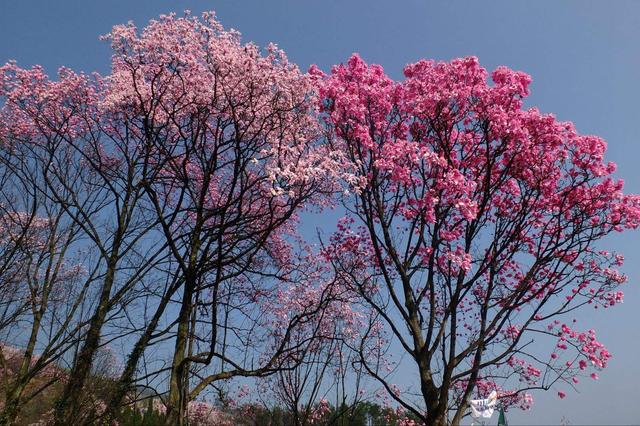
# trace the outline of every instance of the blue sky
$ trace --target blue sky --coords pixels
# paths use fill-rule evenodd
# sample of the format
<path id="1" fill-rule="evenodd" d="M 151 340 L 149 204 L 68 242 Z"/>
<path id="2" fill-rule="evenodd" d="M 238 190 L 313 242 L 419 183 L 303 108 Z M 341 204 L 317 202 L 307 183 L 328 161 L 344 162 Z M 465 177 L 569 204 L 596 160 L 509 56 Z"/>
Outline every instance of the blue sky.
<path id="1" fill-rule="evenodd" d="M 241 31 L 246 39 L 262 45 L 276 41 L 304 70 L 313 62 L 326 70 L 333 64 L 346 60 L 352 52 L 358 52 L 368 62 L 381 63 L 392 77 L 400 78 L 403 65 L 421 58 L 447 59 L 475 54 L 488 69 L 503 65 L 528 72 L 534 79 L 528 104 L 556 114 L 560 119 L 573 121 L 582 133 L 599 135 L 609 142 L 608 160 L 618 163 L 618 176 L 625 180 L 628 192 L 640 193 L 639 141 L 640 109 L 640 2 L 634 1 L 452 1 L 403 0 L 391 1 L 330 0 L 180 1 L 153 0 L 141 1 L 23 1 L 2 2 L 0 6 L 0 63 L 15 58 L 23 67 L 41 63 L 51 75 L 62 65 L 78 70 L 108 72 L 110 53 L 107 45 L 97 39 L 99 35 L 107 33 L 112 25 L 132 20 L 140 26 L 162 13 L 190 9 L 195 13 L 205 10 L 216 10 L 223 24 Z M 640 377 L 640 241 L 638 232 L 608 238 L 604 246 L 624 253 L 627 260 L 624 270 L 631 277 L 625 289 L 625 303 L 611 311 L 584 311 L 579 322 L 586 329 L 594 326 L 615 357 L 597 382 L 588 381 L 579 388 L 580 393 L 569 392 L 565 400 L 559 401 L 554 392 L 547 395 L 536 394 L 534 409 L 528 413 L 511 412 L 509 418 L 512 424 L 558 424 L 563 417 L 573 424 L 636 424 L 640 422 L 640 405 L 636 394 Z"/>

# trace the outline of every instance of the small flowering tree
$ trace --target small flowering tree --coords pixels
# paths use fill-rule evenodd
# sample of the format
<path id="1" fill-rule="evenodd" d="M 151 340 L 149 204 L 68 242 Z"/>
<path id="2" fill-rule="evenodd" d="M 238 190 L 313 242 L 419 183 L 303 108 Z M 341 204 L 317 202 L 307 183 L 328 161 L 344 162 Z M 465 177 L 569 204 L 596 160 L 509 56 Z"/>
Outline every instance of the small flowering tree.
<path id="1" fill-rule="evenodd" d="M 188 405 L 188 420 L 190 425 L 197 426 L 231 426 L 234 424 L 231 416 L 224 413 L 219 409 L 205 402 L 197 401 L 191 401 Z"/>
<path id="2" fill-rule="evenodd" d="M 320 287 L 320 292 L 305 280 L 290 288 L 285 297 L 291 300 L 281 304 L 290 308 L 299 304 L 297 312 L 304 312 L 304 306 L 323 306 L 323 311 L 293 330 L 291 340 L 299 346 L 302 350 L 284 360 L 277 372 L 260 380 L 257 386 L 262 404 L 276 409 L 285 408 L 295 426 L 336 422 L 343 417 L 350 418 L 350 412 L 363 398 L 364 377 L 356 355 L 350 348 L 359 340 L 359 332 L 363 325 L 363 321 L 359 313 L 350 305 L 352 295 L 334 280 Z"/>
<path id="3" fill-rule="evenodd" d="M 343 202 L 348 212 L 325 252 L 346 284 L 356 292 L 382 323 L 390 344 L 404 352 L 416 374 L 410 387 L 394 386 L 387 373 L 361 357 L 366 370 L 379 381 L 396 403 L 430 425 L 460 424 L 471 398 L 486 397 L 489 390 L 498 390 L 503 404 L 528 406 L 532 401 L 526 390 L 559 388 L 559 397 L 583 375 L 597 378 L 597 371 L 605 367 L 611 355 L 597 339 L 594 330 L 580 331 L 573 315 L 582 308 L 608 308 L 623 300 L 618 287 L 626 278 L 617 270 L 623 257 L 596 249 L 595 243 L 612 232 L 638 227 L 640 219 L 640 197 L 622 194 L 622 182 L 613 178 L 614 164 L 602 162 L 606 144 L 599 137 L 579 135 L 571 123 L 557 121 L 553 116 L 523 107 L 531 77 L 499 66 L 487 81 L 487 71 L 472 57 L 445 62 L 422 61 L 406 66 L 404 81 L 391 81 L 380 66 L 367 64 L 355 54 L 345 65 L 335 66 L 328 77 L 315 68 L 326 125 L 332 133 L 332 145 L 348 156 L 358 182 Z"/>
<path id="4" fill-rule="evenodd" d="M 10 346 L 4 343 L 0 345 L 0 375 L 3 385 L 4 402 L 0 411 L 0 424 L 13 424 L 24 405 L 55 383 L 65 378 L 64 372 L 55 364 L 77 342 L 80 316 L 76 311 L 81 304 L 82 289 L 79 278 L 82 271 L 77 265 L 69 265 L 65 253 L 73 236 L 57 234 L 58 226 L 40 217 L 33 218 L 28 215 L 11 215 L 10 224 L 6 223 L 7 217 L 0 217 L 11 243 L 3 242 L 3 250 L 15 244 L 11 261 L 16 263 L 15 271 L 4 271 L 3 282 L 0 286 L 1 297 L 6 304 L 4 308 L 4 320 L 9 322 L 2 328 L 6 341 L 16 346 Z M 6 274 L 11 278 L 11 282 L 6 282 Z M 17 233 L 20 241 L 15 240 Z"/>

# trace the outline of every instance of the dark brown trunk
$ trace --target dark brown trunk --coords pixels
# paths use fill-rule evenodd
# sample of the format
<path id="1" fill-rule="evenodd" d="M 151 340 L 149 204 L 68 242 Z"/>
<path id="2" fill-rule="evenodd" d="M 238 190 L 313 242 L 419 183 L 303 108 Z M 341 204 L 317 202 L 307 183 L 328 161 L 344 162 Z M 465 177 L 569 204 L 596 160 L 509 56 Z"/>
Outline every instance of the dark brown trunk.
<path id="1" fill-rule="evenodd" d="M 117 419 L 125 397 L 131 388 L 138 363 L 144 352 L 160 320 L 169 301 L 175 290 L 174 288 L 163 298 L 155 313 L 142 336 L 140 337 L 129 356 L 125 368 L 122 373 L 112 396 L 107 407 L 106 414 L 108 418 Z"/>
<path id="2" fill-rule="evenodd" d="M 188 385 L 187 378 L 187 372 L 185 368 L 185 358 L 189 334 L 189 328 L 191 316 L 193 292 L 195 284 L 194 280 L 189 278 L 185 280 L 185 288 L 180 312 L 178 318 L 178 327 L 170 380 L 170 385 L 167 403 L 167 425 L 174 426 L 180 426 L 184 425 L 184 421 L 186 406 L 188 401 L 186 401 L 188 392 L 184 387 Z"/>
<path id="3" fill-rule="evenodd" d="M 82 396 L 83 388 L 90 373 L 94 355 L 99 347 L 102 327 L 107 314 L 109 299 L 115 276 L 115 263 L 112 256 L 112 260 L 109 264 L 100 298 L 98 307 L 92 318 L 82 347 L 69 374 L 69 379 L 64 389 L 63 394 L 56 404 L 54 426 L 66 426 L 70 424 L 77 424 L 83 399 Z"/>

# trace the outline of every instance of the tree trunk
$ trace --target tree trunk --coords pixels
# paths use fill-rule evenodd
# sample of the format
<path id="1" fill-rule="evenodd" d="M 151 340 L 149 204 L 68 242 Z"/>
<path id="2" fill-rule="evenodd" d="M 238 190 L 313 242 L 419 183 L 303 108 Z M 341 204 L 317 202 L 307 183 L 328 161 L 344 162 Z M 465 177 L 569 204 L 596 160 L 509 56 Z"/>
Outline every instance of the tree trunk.
<path id="1" fill-rule="evenodd" d="M 20 401 L 24 387 L 23 385 L 18 384 L 17 386 L 13 386 L 6 394 L 6 399 L 4 407 L 0 415 L 0 425 L 5 426 L 9 426 L 14 425 L 18 415 L 20 407 Z"/>
<path id="2" fill-rule="evenodd" d="M 117 419 L 119 416 L 119 410 L 122 406 L 123 401 L 133 382 L 136 369 L 140 359 L 144 353 L 150 340 L 152 335 L 155 331 L 165 309 L 176 289 L 172 289 L 165 295 L 153 316 L 144 333 L 138 340 L 128 357 L 127 362 L 112 396 L 109 401 L 106 412 L 107 418 Z"/>
<path id="3" fill-rule="evenodd" d="M 21 400 L 23 392 L 30 380 L 28 377 L 30 367 L 33 356 L 42 318 L 42 310 L 34 312 L 34 318 L 29 339 L 24 353 L 20 368 L 13 382 L 9 385 L 5 394 L 5 404 L 0 417 L 0 425 L 12 425 L 14 424 L 20 410 Z M 43 302 L 46 303 L 46 294 Z"/>
<path id="4" fill-rule="evenodd" d="M 419 365 L 421 385 L 421 389 L 427 410 L 425 422 L 427 426 L 446 426 L 449 424 L 447 414 L 447 404 L 448 392 L 442 392 L 442 389 L 437 387 L 432 380 L 432 373 L 428 367 L 428 363 L 424 360 L 419 360 Z"/>
<path id="5" fill-rule="evenodd" d="M 185 357 L 189 335 L 189 330 L 192 307 L 192 300 L 195 283 L 193 279 L 185 279 L 185 288 L 180 311 L 178 318 L 178 328 L 176 336 L 176 341 L 171 372 L 169 393 L 167 401 L 167 425 L 172 426 L 183 426 L 186 408 L 188 401 L 186 401 L 188 392 L 184 387 L 188 387 L 188 380 L 185 361 Z"/>
<path id="6" fill-rule="evenodd" d="M 112 255 L 107 271 L 99 302 L 98 308 L 91 319 L 89 328 L 82 347 L 69 374 L 69 379 L 64 389 L 63 394 L 56 404 L 54 426 L 66 426 L 72 424 L 78 424 L 78 420 L 81 407 L 83 388 L 90 373 L 94 355 L 99 347 L 102 327 L 107 314 L 111 290 L 115 277 L 115 269 L 116 263 Z"/>
<path id="7" fill-rule="evenodd" d="M 438 413 L 432 417 L 428 414 L 427 416 L 427 420 L 426 424 L 429 426 L 448 426 L 448 421 L 447 416 L 443 413 Z"/>

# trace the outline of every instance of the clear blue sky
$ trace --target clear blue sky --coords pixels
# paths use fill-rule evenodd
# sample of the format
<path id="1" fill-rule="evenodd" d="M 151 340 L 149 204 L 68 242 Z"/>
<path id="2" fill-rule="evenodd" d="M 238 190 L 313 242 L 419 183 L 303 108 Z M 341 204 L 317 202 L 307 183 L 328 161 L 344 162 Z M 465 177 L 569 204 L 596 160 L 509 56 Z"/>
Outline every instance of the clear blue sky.
<path id="1" fill-rule="evenodd" d="M 38 1 L 3 1 L 0 7 L 0 62 L 15 58 L 23 66 L 41 63 L 52 76 L 62 64 L 77 70 L 108 72 L 110 53 L 107 45 L 97 39 L 115 24 L 133 20 L 140 26 L 161 13 L 191 9 L 194 13 L 215 9 L 224 25 L 241 31 L 246 39 L 262 45 L 275 41 L 303 68 L 314 62 L 326 70 L 332 64 L 343 61 L 353 52 L 358 52 L 368 61 L 382 64 L 391 76 L 399 78 L 404 64 L 423 58 L 447 59 L 475 54 L 489 70 L 501 64 L 525 71 L 533 76 L 532 94 L 528 102 L 546 112 L 555 112 L 560 119 L 574 121 L 580 131 L 604 137 L 609 143 L 608 159 L 618 163 L 618 175 L 625 179 L 628 192 L 640 193 L 640 129 L 640 1 L 446 1 L 408 0 L 384 1 L 328 0 L 184 1 Z M 579 394 L 570 392 L 562 402 L 553 394 L 537 394 L 534 409 L 528 413 L 512 412 L 509 417 L 510 423 L 557 424 L 564 417 L 573 424 L 640 424 L 640 405 L 637 394 L 640 380 L 640 234 L 636 232 L 608 239 L 605 246 L 622 251 L 627 259 L 625 271 L 631 278 L 625 289 L 625 303 L 612 311 L 584 311 L 579 323 L 586 329 L 594 326 L 615 357 L 597 382 L 588 381 L 581 385 Z"/>

